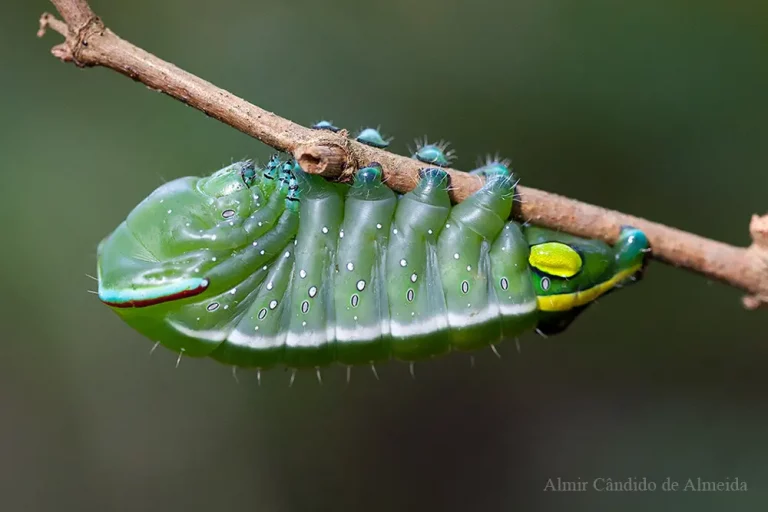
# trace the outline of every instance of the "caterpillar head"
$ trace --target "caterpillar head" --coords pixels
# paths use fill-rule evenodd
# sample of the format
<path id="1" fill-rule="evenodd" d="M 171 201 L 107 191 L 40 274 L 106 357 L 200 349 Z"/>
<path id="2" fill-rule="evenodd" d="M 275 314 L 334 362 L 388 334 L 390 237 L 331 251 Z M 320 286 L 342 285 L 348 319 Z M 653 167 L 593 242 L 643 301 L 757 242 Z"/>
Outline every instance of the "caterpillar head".
<path id="1" fill-rule="evenodd" d="M 257 184 L 257 173 L 253 162 L 249 160 L 237 162 L 217 171 L 210 176 L 202 178 L 197 182 L 197 191 L 207 199 L 207 205 L 215 211 L 221 212 L 221 217 L 225 220 L 235 217 L 240 217 L 249 214 L 253 207 L 252 203 L 253 195 L 251 188 Z"/>
<path id="2" fill-rule="evenodd" d="M 204 194 L 210 197 L 221 197 L 242 191 L 248 189 L 255 175 L 254 164 L 249 160 L 234 163 L 215 172 L 210 176 L 202 178 L 198 184 L 198 189 Z"/>

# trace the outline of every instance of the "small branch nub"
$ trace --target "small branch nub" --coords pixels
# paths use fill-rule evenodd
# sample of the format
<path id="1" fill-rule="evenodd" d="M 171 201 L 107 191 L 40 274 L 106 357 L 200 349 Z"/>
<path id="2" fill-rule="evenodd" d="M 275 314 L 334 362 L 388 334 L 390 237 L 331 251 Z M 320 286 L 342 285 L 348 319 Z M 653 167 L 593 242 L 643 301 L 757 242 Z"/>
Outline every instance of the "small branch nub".
<path id="1" fill-rule="evenodd" d="M 346 151 L 341 147 L 337 145 L 328 143 L 319 143 L 319 144 L 300 146 L 294 152 L 294 157 L 304 171 L 310 174 L 319 174 L 331 179 L 340 177 L 347 166 L 347 160 Z"/>

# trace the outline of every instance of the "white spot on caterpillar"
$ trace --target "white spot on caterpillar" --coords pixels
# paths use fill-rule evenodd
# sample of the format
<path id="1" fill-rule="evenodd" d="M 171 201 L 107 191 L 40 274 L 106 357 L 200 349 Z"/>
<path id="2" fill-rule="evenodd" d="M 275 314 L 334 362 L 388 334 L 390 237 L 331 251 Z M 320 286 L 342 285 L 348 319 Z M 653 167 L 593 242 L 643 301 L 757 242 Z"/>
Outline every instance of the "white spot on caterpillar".
<path id="1" fill-rule="evenodd" d="M 267 290 L 272 290 L 273 288 L 273 282 L 270 281 L 267 285 Z"/>
<path id="2" fill-rule="evenodd" d="M 299 274 L 302 279 L 305 278 L 307 274 L 305 270 L 301 269 L 299 273 Z"/>
<path id="3" fill-rule="evenodd" d="M 301 305 L 301 309 L 302 313 L 306 314 L 309 310 L 310 306 L 308 301 L 304 300 Z"/>
<path id="4" fill-rule="evenodd" d="M 288 252 L 285 252 L 284 256 L 285 258 L 289 258 L 290 256 L 290 252 L 286 251 Z"/>
<path id="5" fill-rule="evenodd" d="M 414 290 L 409 288 L 407 291 L 406 296 L 406 298 L 408 302 L 412 302 L 414 299 L 415 294 Z"/>
<path id="6" fill-rule="evenodd" d="M 328 232 L 328 228 L 324 226 L 323 226 L 321 231 L 323 232 L 321 233 L 327 234 Z"/>
<path id="7" fill-rule="evenodd" d="M 268 267 L 266 265 L 261 268 L 266 271 Z"/>
<path id="8" fill-rule="evenodd" d="M 186 227 L 190 227 L 190 223 L 186 223 L 185 225 Z"/>
<path id="9" fill-rule="evenodd" d="M 550 279 L 547 277 L 543 277 L 541 280 L 540 284 L 542 289 L 546 291 L 547 290 L 550 288 Z"/>
<path id="10" fill-rule="evenodd" d="M 218 309 L 219 307 L 219 303 L 215 302 L 213 302 L 206 307 L 207 311 L 212 312 Z"/>
<path id="11" fill-rule="evenodd" d="M 257 240 L 256 242 L 255 240 L 252 244 L 253 247 L 256 247 L 258 244 Z"/>
<path id="12" fill-rule="evenodd" d="M 224 305 L 224 310 L 227 310 L 229 306 L 230 305 Z"/>
<path id="13" fill-rule="evenodd" d="M 258 318 L 260 319 L 264 319 L 267 313 L 267 309 L 266 308 L 262 308 L 259 312 L 258 314 Z"/>
<path id="14" fill-rule="evenodd" d="M 454 257 L 454 259 L 458 260 L 460 257 L 459 253 L 455 253 L 453 257 Z"/>
<path id="15" fill-rule="evenodd" d="M 229 292 L 233 295 L 235 295 L 237 290 L 238 289 L 234 288 Z"/>
<path id="16" fill-rule="evenodd" d="M 269 308 L 273 310 L 277 307 L 278 303 L 278 301 L 276 300 L 272 300 L 269 304 Z"/>
<path id="17" fill-rule="evenodd" d="M 166 212 L 169 214 L 173 213 L 172 212 L 172 210 L 170 209 Z"/>
<path id="18" fill-rule="evenodd" d="M 259 221 L 258 224 L 259 227 L 263 226 L 263 222 L 261 221 Z"/>
<path id="19" fill-rule="evenodd" d="M 398 231 L 395 227 L 393 230 L 393 234 L 397 234 L 398 232 Z"/>
<path id="20" fill-rule="evenodd" d="M 503 290 L 507 290 L 509 285 L 508 281 L 506 277 L 502 277 L 500 283 L 500 285 Z"/>
<path id="21" fill-rule="evenodd" d="M 468 281 L 464 280 L 461 284 L 461 291 L 465 294 L 467 294 L 469 290 L 469 285 Z"/>
<path id="22" fill-rule="evenodd" d="M 217 238 L 217 235 L 214 234 L 214 236 L 213 234 L 211 238 L 214 242 Z"/>
<path id="23" fill-rule="evenodd" d="M 351 303 L 352 307 L 357 307 L 357 306 L 359 302 L 359 297 L 357 294 L 353 294 L 351 298 Z"/>
<path id="24" fill-rule="evenodd" d="M 310 298 L 314 298 L 316 296 L 317 292 L 317 287 L 313 286 L 311 286 L 308 291 L 309 296 Z"/>
<path id="25" fill-rule="evenodd" d="M 260 254 L 263 255 L 265 254 L 265 250 L 262 250 L 261 249 Z"/>
<path id="26" fill-rule="evenodd" d="M 349 271 L 353 271 L 354 269 L 354 264 L 352 262 L 348 262 L 346 266 L 347 270 Z"/>
<path id="27" fill-rule="evenodd" d="M 377 229 L 382 229 L 382 225 L 379 223 L 377 223 L 376 226 Z"/>
<path id="28" fill-rule="evenodd" d="M 366 283 L 364 280 L 359 280 L 356 284 L 358 291 L 362 291 L 365 289 Z"/>
<path id="29" fill-rule="evenodd" d="M 412 317 L 415 316 L 415 312 L 411 312 L 411 315 Z"/>
<path id="30" fill-rule="evenodd" d="M 400 262 L 400 266 L 402 267 L 406 267 L 407 265 L 407 261 L 405 259 L 401 259 Z"/>
<path id="31" fill-rule="evenodd" d="M 431 234 L 429 235 L 433 234 L 433 230 L 429 229 L 428 232 L 428 234 Z"/>
<path id="32" fill-rule="evenodd" d="M 359 319 L 357 318 L 359 317 L 355 316 L 353 317 L 354 321 L 356 321 Z"/>
<path id="33" fill-rule="evenodd" d="M 259 326 L 255 326 L 254 330 L 257 331 L 259 330 Z"/>
<path id="34" fill-rule="evenodd" d="M 415 283 L 417 281 L 418 277 L 416 273 L 413 273 L 410 279 L 412 283 Z"/>
<path id="35" fill-rule="evenodd" d="M 234 226 L 234 222 L 232 221 L 230 221 L 229 224 L 230 226 Z"/>
<path id="36" fill-rule="evenodd" d="M 226 219 L 227 219 L 235 215 L 235 211 L 231 209 L 227 209 L 222 212 L 222 216 Z"/>
<path id="37" fill-rule="evenodd" d="M 194 271 L 194 272 L 199 273 L 199 268 L 195 268 Z"/>
<path id="38" fill-rule="evenodd" d="M 216 262 L 217 260 L 217 258 L 216 257 L 212 257 L 211 260 L 211 261 Z"/>
<path id="39" fill-rule="evenodd" d="M 307 322 L 305 321 L 303 321 L 302 324 L 302 326 L 306 326 Z"/>
<path id="40" fill-rule="evenodd" d="M 447 223 L 445 227 L 448 228 L 450 228 L 450 223 Z"/>
<path id="41" fill-rule="evenodd" d="M 343 238 L 344 237 L 344 233 L 343 230 L 340 230 L 339 234 L 339 238 Z"/>
<path id="42" fill-rule="evenodd" d="M 471 271 L 472 267 L 469 265 L 466 267 L 467 271 Z"/>

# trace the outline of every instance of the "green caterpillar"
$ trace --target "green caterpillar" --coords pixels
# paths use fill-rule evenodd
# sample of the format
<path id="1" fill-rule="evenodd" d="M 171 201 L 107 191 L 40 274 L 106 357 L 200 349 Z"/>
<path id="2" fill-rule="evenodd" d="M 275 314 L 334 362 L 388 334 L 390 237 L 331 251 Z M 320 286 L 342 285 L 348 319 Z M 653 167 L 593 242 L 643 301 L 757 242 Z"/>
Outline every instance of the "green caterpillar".
<path id="1" fill-rule="evenodd" d="M 278 365 L 315 368 L 338 362 L 345 365 L 368 364 L 393 358 L 410 362 L 456 350 L 476 350 L 535 328 L 546 335 L 562 331 L 591 302 L 608 291 L 640 278 L 649 246 L 643 232 L 626 226 L 614 247 L 537 227 L 523 226 L 509 220 L 515 193 L 515 178 L 504 163 L 495 161 L 474 172 L 486 176 L 485 186 L 462 203 L 452 206 L 448 197 L 449 175 L 437 166 L 423 168 L 416 188 L 400 197 L 382 183 L 381 167 L 374 163 L 358 171 L 351 185 L 328 182 L 274 156 L 262 170 L 249 161 L 234 163 L 204 178 L 186 177 L 164 184 L 142 201 L 98 247 L 98 296 L 134 329 L 177 353 L 195 357 L 207 356 L 234 367 L 270 368 Z M 429 145 L 414 156 L 432 164 L 447 162 L 441 146 Z"/>

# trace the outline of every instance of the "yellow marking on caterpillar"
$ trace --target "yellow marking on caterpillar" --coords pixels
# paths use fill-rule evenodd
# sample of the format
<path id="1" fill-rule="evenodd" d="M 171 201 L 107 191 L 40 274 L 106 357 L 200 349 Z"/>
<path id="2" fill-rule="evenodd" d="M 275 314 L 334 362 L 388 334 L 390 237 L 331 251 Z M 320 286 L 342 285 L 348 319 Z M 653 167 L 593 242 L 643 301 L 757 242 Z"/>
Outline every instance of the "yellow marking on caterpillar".
<path id="1" fill-rule="evenodd" d="M 548 274 L 564 278 L 572 277 L 580 271 L 582 267 L 582 261 L 581 257 L 573 248 L 566 244 L 559 242 L 546 242 L 532 247 L 530 252 L 529 259 L 530 265 Z"/>
<path id="2" fill-rule="evenodd" d="M 642 264 L 639 264 L 616 274 L 608 280 L 598 284 L 588 289 L 571 293 L 546 296 L 540 296 L 537 298 L 539 311 L 550 312 L 566 311 L 576 307 L 582 306 L 596 299 L 600 296 L 608 291 L 620 282 L 629 277 L 641 269 Z"/>

